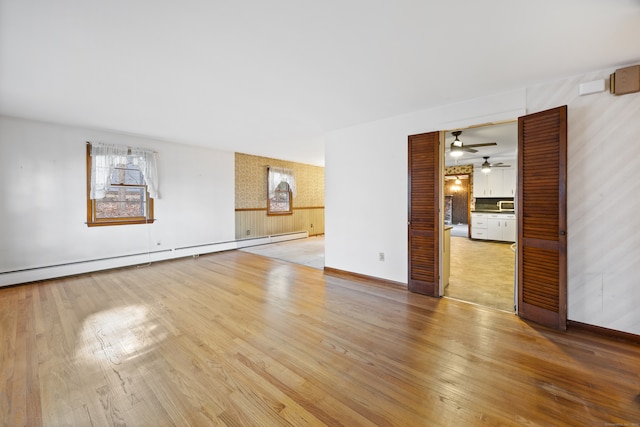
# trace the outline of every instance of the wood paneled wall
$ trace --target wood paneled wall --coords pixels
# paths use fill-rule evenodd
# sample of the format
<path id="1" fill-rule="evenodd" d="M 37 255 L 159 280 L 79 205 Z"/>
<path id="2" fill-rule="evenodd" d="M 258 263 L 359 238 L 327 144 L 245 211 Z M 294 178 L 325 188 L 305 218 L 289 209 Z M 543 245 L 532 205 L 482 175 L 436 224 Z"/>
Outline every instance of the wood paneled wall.
<path id="1" fill-rule="evenodd" d="M 297 231 L 307 231 L 310 236 L 324 234 L 324 207 L 310 208 L 304 208 L 296 209 L 295 206 L 293 215 L 289 215 L 267 216 L 266 209 L 258 210 L 236 210 L 236 239 L 273 235 Z"/>
<path id="2" fill-rule="evenodd" d="M 245 154 L 235 153 L 235 238 L 239 239 L 302 231 L 307 231 L 310 236 L 324 234 L 324 168 L 316 166 Z M 266 216 L 267 192 L 267 166 L 274 166 L 292 169 L 295 175 L 297 191 L 293 201 L 293 215 Z"/>

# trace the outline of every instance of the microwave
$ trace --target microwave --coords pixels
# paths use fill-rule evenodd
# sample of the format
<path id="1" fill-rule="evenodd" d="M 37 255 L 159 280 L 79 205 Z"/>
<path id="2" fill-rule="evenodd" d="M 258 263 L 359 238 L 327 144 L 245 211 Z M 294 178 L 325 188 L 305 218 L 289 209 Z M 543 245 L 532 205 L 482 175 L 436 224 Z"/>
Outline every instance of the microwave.
<path id="1" fill-rule="evenodd" d="M 498 201 L 497 203 L 499 212 L 500 211 L 514 211 L 515 209 L 515 202 L 513 201 Z"/>

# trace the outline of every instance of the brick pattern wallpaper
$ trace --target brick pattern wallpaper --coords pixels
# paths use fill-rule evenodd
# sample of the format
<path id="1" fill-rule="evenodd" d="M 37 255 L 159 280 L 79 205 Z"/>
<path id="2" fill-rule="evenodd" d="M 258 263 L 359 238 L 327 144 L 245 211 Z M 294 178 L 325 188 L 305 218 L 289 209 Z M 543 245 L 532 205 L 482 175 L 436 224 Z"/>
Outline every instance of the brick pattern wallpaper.
<path id="1" fill-rule="evenodd" d="M 239 153 L 235 153 L 235 209 L 266 209 L 267 197 L 267 166 L 274 166 L 292 169 L 296 180 L 297 193 L 293 201 L 293 209 L 309 207 L 324 207 L 324 168 L 317 166 Z"/>

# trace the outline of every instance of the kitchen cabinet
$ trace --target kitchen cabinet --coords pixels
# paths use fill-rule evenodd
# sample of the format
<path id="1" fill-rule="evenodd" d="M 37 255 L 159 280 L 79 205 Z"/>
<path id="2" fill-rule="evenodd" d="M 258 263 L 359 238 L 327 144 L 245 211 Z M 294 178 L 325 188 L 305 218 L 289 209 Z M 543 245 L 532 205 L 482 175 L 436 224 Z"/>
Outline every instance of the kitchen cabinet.
<path id="1" fill-rule="evenodd" d="M 502 170 L 503 179 L 502 184 L 502 193 L 501 197 L 505 196 L 508 197 L 515 197 L 516 190 L 517 184 L 517 174 L 516 169 L 506 168 Z"/>
<path id="2" fill-rule="evenodd" d="M 494 168 L 488 173 L 483 173 L 480 168 L 474 169 L 473 190 L 473 196 L 477 198 L 502 197 L 515 197 L 516 183 L 516 170 L 513 168 Z"/>
<path id="3" fill-rule="evenodd" d="M 489 195 L 488 174 L 483 173 L 480 169 L 475 169 L 473 176 L 473 196 L 477 198 L 482 197 L 490 197 Z"/>
<path id="4" fill-rule="evenodd" d="M 490 240 L 504 241 L 515 242 L 516 228 L 516 218 L 514 214 L 489 214 L 487 221 L 487 238 Z"/>
<path id="5" fill-rule="evenodd" d="M 474 239 L 489 240 L 515 242 L 516 234 L 516 218 L 515 214 L 494 213 L 476 213 L 472 213 L 471 236 Z"/>
<path id="6" fill-rule="evenodd" d="M 488 214 L 484 213 L 472 213 L 471 237 L 475 239 L 488 239 Z"/>

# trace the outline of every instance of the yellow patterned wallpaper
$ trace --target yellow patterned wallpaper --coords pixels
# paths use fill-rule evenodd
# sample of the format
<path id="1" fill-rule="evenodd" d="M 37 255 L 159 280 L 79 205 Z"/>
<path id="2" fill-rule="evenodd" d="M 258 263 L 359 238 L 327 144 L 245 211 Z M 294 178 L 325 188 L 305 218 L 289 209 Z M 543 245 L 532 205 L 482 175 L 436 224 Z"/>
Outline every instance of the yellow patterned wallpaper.
<path id="1" fill-rule="evenodd" d="M 469 174 L 471 179 L 473 172 L 473 166 L 472 164 L 469 164 L 465 165 L 460 165 L 448 167 L 445 168 L 445 174 L 450 175 L 461 174 L 459 175 L 465 174 Z"/>
<path id="2" fill-rule="evenodd" d="M 324 168 L 317 166 L 239 153 L 235 153 L 235 209 L 266 209 L 267 197 L 267 166 L 274 166 L 292 169 L 296 180 L 297 193 L 293 201 L 293 208 L 324 207 Z"/>

